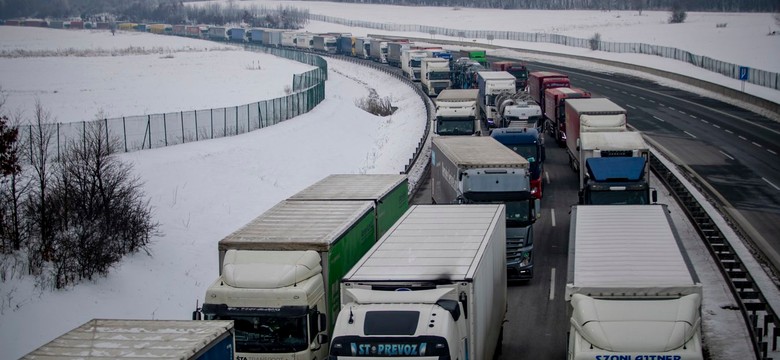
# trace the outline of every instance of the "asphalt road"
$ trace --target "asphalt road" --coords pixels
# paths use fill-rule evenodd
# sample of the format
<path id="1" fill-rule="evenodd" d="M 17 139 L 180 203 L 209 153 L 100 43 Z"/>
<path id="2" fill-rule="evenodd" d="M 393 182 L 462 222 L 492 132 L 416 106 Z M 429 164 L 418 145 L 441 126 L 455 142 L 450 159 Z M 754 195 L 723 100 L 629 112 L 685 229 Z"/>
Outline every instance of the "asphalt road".
<path id="1" fill-rule="evenodd" d="M 777 156 L 780 151 L 780 123 L 725 103 L 675 89 L 667 88 L 649 81 L 620 75 L 592 74 L 575 69 L 529 64 L 531 70 L 553 70 L 569 74 L 573 86 L 591 91 L 594 97 L 606 97 L 629 110 L 628 122 L 670 151 L 709 183 L 763 235 L 770 248 L 780 254 L 780 242 L 775 235 L 780 229 L 780 163 Z M 535 274 L 533 279 L 524 283 L 511 283 L 509 288 L 508 313 L 501 359 L 513 359 L 524 353 L 538 359 L 564 359 L 566 355 L 566 334 L 568 330 L 565 301 L 563 297 L 566 280 L 570 207 L 577 202 L 577 177 L 569 166 L 566 151 L 557 147 L 550 135 L 545 135 L 547 157 L 542 215 L 535 225 Z M 431 204 L 429 179 L 425 179 L 420 190 L 413 200 L 413 204 Z"/>

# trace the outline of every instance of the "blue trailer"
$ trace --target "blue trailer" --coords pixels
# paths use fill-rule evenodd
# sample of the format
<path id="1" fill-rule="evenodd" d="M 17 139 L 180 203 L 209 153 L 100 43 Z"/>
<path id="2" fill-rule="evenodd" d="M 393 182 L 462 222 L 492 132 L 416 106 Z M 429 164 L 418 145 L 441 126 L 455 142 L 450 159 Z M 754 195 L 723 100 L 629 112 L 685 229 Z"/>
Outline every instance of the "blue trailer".
<path id="1" fill-rule="evenodd" d="M 235 333 L 233 320 L 213 321 L 171 320 L 128 320 L 94 319 L 66 333 L 28 354 L 23 358 L 42 359 L 100 358 L 111 359 L 131 358 L 158 359 L 212 360 L 235 359 Z"/>
<path id="2" fill-rule="evenodd" d="M 263 37 L 264 29 L 253 28 L 248 31 L 248 41 L 253 43 L 262 44 L 263 42 Z"/>
<path id="3" fill-rule="evenodd" d="M 355 38 L 350 35 L 344 34 L 338 38 L 337 49 L 338 49 L 338 53 L 349 56 L 356 56 L 355 49 Z"/>
<path id="4" fill-rule="evenodd" d="M 246 40 L 246 30 L 242 28 L 229 28 L 226 33 L 229 41 L 238 42 L 245 42 Z"/>

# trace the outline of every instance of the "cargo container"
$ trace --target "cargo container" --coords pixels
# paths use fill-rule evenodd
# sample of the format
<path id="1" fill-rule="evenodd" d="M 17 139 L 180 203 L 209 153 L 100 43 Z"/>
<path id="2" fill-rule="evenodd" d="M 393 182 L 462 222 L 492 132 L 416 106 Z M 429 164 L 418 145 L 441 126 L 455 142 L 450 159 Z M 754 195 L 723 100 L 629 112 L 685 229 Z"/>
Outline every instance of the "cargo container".
<path id="1" fill-rule="evenodd" d="M 282 46 L 282 35 L 286 32 L 282 30 L 263 30 L 263 44 L 266 46 L 271 46 L 278 47 Z"/>
<path id="2" fill-rule="evenodd" d="M 567 314 L 569 318 L 567 360 L 629 359 L 702 360 L 701 321 L 702 287 L 682 244 L 665 205 L 580 205 L 572 207 L 570 227 L 568 266 L 565 296 Z"/>
<path id="3" fill-rule="evenodd" d="M 221 359 L 233 359 L 235 346 L 235 334 L 241 334 L 241 324 L 230 321 L 212 321 L 208 322 L 181 320 L 133 320 L 93 319 L 55 339 L 26 355 L 22 359 L 156 359 L 210 360 Z"/>
<path id="4" fill-rule="evenodd" d="M 185 36 L 186 34 L 186 26 L 184 25 L 173 25 L 172 30 L 173 35 L 181 36 Z"/>
<path id="5" fill-rule="evenodd" d="M 570 87 L 570 81 L 567 75 L 555 72 L 544 71 L 530 72 L 528 78 L 528 83 L 529 93 L 534 101 L 536 101 L 542 109 L 542 113 L 546 112 L 545 101 L 544 97 L 546 89 L 564 87 Z"/>
<path id="6" fill-rule="evenodd" d="M 227 29 L 224 27 L 209 27 L 208 30 L 208 40 L 222 41 L 226 41 L 228 38 Z"/>
<path id="7" fill-rule="evenodd" d="M 405 40 L 397 40 L 388 43 L 387 63 L 391 66 L 401 68 L 402 54 L 404 50 L 409 50 L 412 44 L 408 40 L 404 39 Z"/>
<path id="8" fill-rule="evenodd" d="M 252 43 L 257 44 L 263 44 L 263 37 L 264 29 L 254 28 L 247 30 L 247 40 Z"/>
<path id="9" fill-rule="evenodd" d="M 388 232 L 344 277 L 341 283 L 342 307 L 334 330 L 329 359 L 399 358 L 404 359 L 494 359 L 500 353 L 507 308 L 504 229 L 505 206 L 500 204 L 484 205 L 413 205 Z"/>
<path id="10" fill-rule="evenodd" d="M 564 104 L 567 99 L 586 98 L 591 98 L 591 93 L 585 90 L 577 88 L 561 87 L 556 88 L 549 88 L 544 91 L 544 108 L 545 126 L 552 137 L 554 137 L 556 142 L 560 147 L 564 147 L 566 142 L 566 132 L 565 119 Z"/>
<path id="11" fill-rule="evenodd" d="M 245 29 L 243 28 L 239 28 L 233 27 L 235 28 L 229 28 L 226 33 L 229 41 L 236 42 L 246 42 L 247 33 Z"/>

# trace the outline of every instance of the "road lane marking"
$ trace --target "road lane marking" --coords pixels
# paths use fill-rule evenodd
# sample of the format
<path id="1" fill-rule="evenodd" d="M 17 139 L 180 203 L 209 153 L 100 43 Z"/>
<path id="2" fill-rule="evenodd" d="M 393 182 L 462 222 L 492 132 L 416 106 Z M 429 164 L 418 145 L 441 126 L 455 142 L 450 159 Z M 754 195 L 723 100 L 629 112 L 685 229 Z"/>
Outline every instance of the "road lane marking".
<path id="1" fill-rule="evenodd" d="M 681 110 L 679 112 L 684 115 L 687 115 L 687 113 Z"/>
<path id="2" fill-rule="evenodd" d="M 701 119 L 700 118 L 701 122 L 708 124 L 710 123 L 706 120 L 702 119 Z"/>
<path id="3" fill-rule="evenodd" d="M 647 100 L 652 103 L 655 103 L 655 101 L 651 99 Z"/>
<path id="4" fill-rule="evenodd" d="M 740 135 L 741 136 L 737 136 L 741 139 L 747 141 L 747 139 L 745 137 Z"/>
<path id="5" fill-rule="evenodd" d="M 721 127 L 720 126 L 716 124 L 712 124 L 713 127 L 720 129 Z"/>
<path id="6" fill-rule="evenodd" d="M 758 147 L 763 147 L 762 145 L 755 142 L 752 142 L 752 144 Z"/>
<path id="7" fill-rule="evenodd" d="M 637 97 L 637 95 L 633 93 L 629 94 L 633 97 Z"/>
<path id="8" fill-rule="evenodd" d="M 626 106 L 632 109 L 636 109 L 637 108 L 628 104 L 626 104 Z"/>
<path id="9" fill-rule="evenodd" d="M 654 116 L 653 115 L 654 118 L 662 122 L 664 122 L 666 121 L 658 117 Z"/>
<path id="10" fill-rule="evenodd" d="M 725 130 L 726 132 L 730 134 L 733 134 L 733 131 L 726 129 Z"/>
<path id="11" fill-rule="evenodd" d="M 555 219 L 555 210 L 553 209 L 551 209 L 551 217 L 552 227 L 554 227 L 556 226 Z"/>
<path id="12" fill-rule="evenodd" d="M 735 160 L 735 158 L 734 158 L 728 154 L 722 151 L 718 151 L 728 158 L 732 160 Z"/>
<path id="13" fill-rule="evenodd" d="M 545 176 L 547 184 L 550 184 L 550 180 L 549 175 L 547 171 L 545 171 Z"/>
<path id="14" fill-rule="evenodd" d="M 698 118 L 694 115 L 688 115 L 692 118 L 696 119 Z"/>
<path id="15" fill-rule="evenodd" d="M 642 100 L 646 100 L 646 98 L 642 96 L 640 96 L 638 97 Z"/>
<path id="16" fill-rule="evenodd" d="M 693 138 L 697 138 L 696 136 L 686 131 L 683 132 L 685 133 Z"/>
<path id="17" fill-rule="evenodd" d="M 659 103 L 660 106 L 665 107 L 667 106 L 662 103 Z"/>
<path id="18" fill-rule="evenodd" d="M 677 110 L 673 107 L 670 106 L 667 108 L 673 111 Z"/>
<path id="19" fill-rule="evenodd" d="M 766 150 L 774 155 L 776 155 L 778 154 L 774 151 L 769 149 Z"/>
<path id="20" fill-rule="evenodd" d="M 550 286 L 549 295 L 549 300 L 554 300 L 555 286 L 555 273 L 556 269 L 552 267 L 551 272 Z"/>
<path id="21" fill-rule="evenodd" d="M 775 189 L 780 191 L 780 187 L 779 187 L 771 182 L 767 179 L 762 177 L 763 180 L 775 188 Z"/>
<path id="22" fill-rule="evenodd" d="M 621 91 L 622 94 L 627 95 L 629 94 L 625 91 Z"/>

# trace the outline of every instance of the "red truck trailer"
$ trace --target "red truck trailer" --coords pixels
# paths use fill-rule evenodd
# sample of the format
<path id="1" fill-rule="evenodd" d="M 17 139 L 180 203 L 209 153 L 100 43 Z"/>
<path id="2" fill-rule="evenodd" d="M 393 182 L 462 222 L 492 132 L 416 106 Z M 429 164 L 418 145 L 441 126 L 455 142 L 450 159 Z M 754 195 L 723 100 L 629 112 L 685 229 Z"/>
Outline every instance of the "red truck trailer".
<path id="1" fill-rule="evenodd" d="M 545 126 L 551 136 L 555 138 L 557 144 L 561 147 L 565 147 L 566 139 L 566 128 L 564 108 L 564 103 L 566 99 L 581 98 L 591 98 L 591 93 L 583 89 L 563 87 L 557 88 L 549 88 L 544 91 L 544 100 L 545 104 L 544 108 Z"/>
<path id="2" fill-rule="evenodd" d="M 568 76 L 560 73 L 545 71 L 529 72 L 528 80 L 529 92 L 534 101 L 538 103 L 541 108 L 543 113 L 545 112 L 544 91 L 550 88 L 570 87 L 570 82 Z"/>

